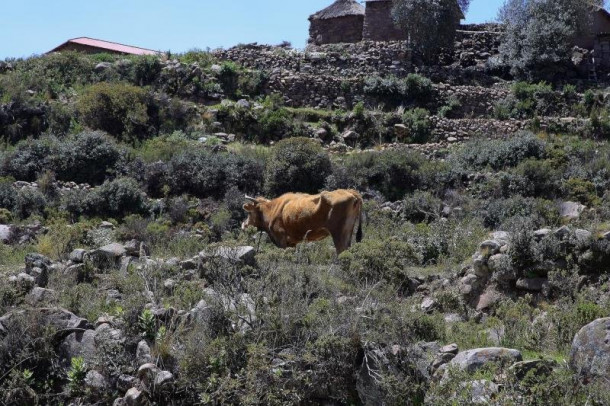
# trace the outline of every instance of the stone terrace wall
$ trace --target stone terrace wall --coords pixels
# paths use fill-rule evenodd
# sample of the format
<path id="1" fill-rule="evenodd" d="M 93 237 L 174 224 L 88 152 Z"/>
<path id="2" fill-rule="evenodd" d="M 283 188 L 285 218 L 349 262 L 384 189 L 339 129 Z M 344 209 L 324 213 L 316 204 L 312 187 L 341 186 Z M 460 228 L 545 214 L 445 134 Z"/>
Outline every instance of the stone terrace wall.
<path id="1" fill-rule="evenodd" d="M 213 52 L 221 60 L 230 60 L 252 69 L 273 71 L 278 69 L 290 71 L 296 73 L 305 73 L 319 75 L 337 75 L 343 77 L 363 77 L 371 75 L 387 75 L 406 76 L 411 70 L 411 54 L 404 42 L 376 42 L 364 41 L 352 44 L 330 44 L 318 46 L 309 46 L 305 52 L 264 45 L 246 45 Z"/>
<path id="2" fill-rule="evenodd" d="M 315 44 L 346 43 L 352 43 L 362 41 L 362 31 L 364 15 L 350 15 L 348 16 L 340 17 L 329 19 L 315 19 L 311 20 L 310 29 L 310 42 Z"/>

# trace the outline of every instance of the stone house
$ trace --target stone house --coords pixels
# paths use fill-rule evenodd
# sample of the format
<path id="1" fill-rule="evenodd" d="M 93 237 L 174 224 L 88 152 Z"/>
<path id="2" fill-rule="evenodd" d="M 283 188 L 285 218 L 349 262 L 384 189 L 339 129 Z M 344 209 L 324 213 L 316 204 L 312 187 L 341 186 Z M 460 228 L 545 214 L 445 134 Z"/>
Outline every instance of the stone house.
<path id="1" fill-rule="evenodd" d="M 363 40 L 379 41 L 402 40 L 406 40 L 407 36 L 406 32 L 398 28 L 395 24 L 392 17 L 391 12 L 393 5 L 392 0 L 366 0 L 365 16 L 363 30 Z"/>
<path id="2" fill-rule="evenodd" d="M 310 24 L 309 43 L 319 45 L 333 43 L 354 43 L 362 40 L 363 27 L 365 10 L 363 6 L 354 0 L 336 0 L 333 4 L 309 17 Z"/>

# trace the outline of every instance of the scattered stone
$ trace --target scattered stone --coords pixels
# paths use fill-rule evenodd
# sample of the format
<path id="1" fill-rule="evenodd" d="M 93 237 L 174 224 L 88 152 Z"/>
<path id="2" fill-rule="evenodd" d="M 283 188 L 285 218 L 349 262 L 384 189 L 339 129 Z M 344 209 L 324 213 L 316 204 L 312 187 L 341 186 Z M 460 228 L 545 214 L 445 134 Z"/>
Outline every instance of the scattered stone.
<path id="1" fill-rule="evenodd" d="M 549 376 L 552 372 L 558 365 L 556 361 L 550 360 L 539 359 L 537 360 L 533 360 L 517 362 L 509 368 L 509 371 L 515 374 L 515 377 L 520 380 L 523 380 L 530 371 L 537 377 L 542 376 Z"/>
<path id="2" fill-rule="evenodd" d="M 111 229 L 111 230 L 115 228 L 114 224 L 111 223 L 107 221 L 103 221 L 99 226 L 99 228 L 106 229 Z"/>
<path id="3" fill-rule="evenodd" d="M 428 313 L 432 312 L 437 305 L 437 301 L 432 298 L 428 297 L 424 299 L 420 305 L 420 309 L 425 312 Z"/>
<path id="4" fill-rule="evenodd" d="M 104 269 L 112 267 L 120 267 L 121 258 L 126 255 L 126 251 L 123 245 L 116 243 L 112 243 L 95 250 L 91 251 L 86 254 L 86 258 L 91 262 L 93 266 L 100 269 Z"/>
<path id="5" fill-rule="evenodd" d="M 498 253 L 501 246 L 501 245 L 498 241 L 494 240 L 489 240 L 482 242 L 479 247 L 479 251 L 483 257 L 488 258 L 493 255 Z"/>
<path id="6" fill-rule="evenodd" d="M 158 372 L 154 381 L 155 387 L 159 387 L 162 388 L 167 385 L 172 383 L 174 379 L 174 377 L 172 373 L 168 371 L 162 371 Z"/>
<path id="7" fill-rule="evenodd" d="M 552 233 L 552 230 L 551 230 L 547 228 L 543 228 L 534 232 L 534 236 L 538 241 L 541 240 Z"/>
<path id="8" fill-rule="evenodd" d="M 255 257 L 256 251 L 254 247 L 250 246 L 242 246 L 232 247 L 223 246 L 207 251 L 200 252 L 199 256 L 202 260 L 206 261 L 212 258 L 221 258 L 236 263 L 240 262 L 249 265 L 255 265 Z"/>
<path id="9" fill-rule="evenodd" d="M 448 353 L 457 354 L 459 351 L 458 345 L 454 343 L 452 344 L 451 344 L 441 347 L 439 351 L 441 353 Z"/>
<path id="10" fill-rule="evenodd" d="M 34 287 L 26 297 L 26 302 L 33 306 L 39 306 L 44 303 L 51 303 L 57 301 L 57 295 L 55 291 L 50 289 L 47 289 L 39 287 Z"/>
<path id="11" fill-rule="evenodd" d="M 9 276 L 9 282 L 13 284 L 16 288 L 18 290 L 22 292 L 29 292 L 35 285 L 35 278 L 27 274 L 22 272 L 15 276 Z"/>
<path id="12" fill-rule="evenodd" d="M 134 387 L 133 387 L 126 392 L 124 399 L 126 405 L 129 406 L 143 406 L 145 403 L 146 398 L 145 397 L 144 393 L 138 389 Z"/>

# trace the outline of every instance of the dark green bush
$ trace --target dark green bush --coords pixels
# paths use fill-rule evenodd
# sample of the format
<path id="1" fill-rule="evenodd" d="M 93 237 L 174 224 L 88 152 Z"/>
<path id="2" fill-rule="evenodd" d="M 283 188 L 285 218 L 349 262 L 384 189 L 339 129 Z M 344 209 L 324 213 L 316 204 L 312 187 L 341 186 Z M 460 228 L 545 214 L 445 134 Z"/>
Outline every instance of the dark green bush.
<path id="1" fill-rule="evenodd" d="M 514 167 L 524 160 L 529 158 L 533 158 L 537 159 L 544 158 L 546 143 L 530 133 L 522 133 L 506 140 L 476 140 L 469 143 L 455 154 L 450 157 L 452 166 L 456 169 L 462 169 L 468 172 L 474 169 L 484 169 L 488 167 L 495 170 L 499 170 L 509 167 Z"/>
<path id="2" fill-rule="evenodd" d="M 380 191 L 387 200 L 399 200 L 407 193 L 415 190 L 424 184 L 424 179 L 420 171 L 427 162 L 421 154 L 410 151 L 392 150 L 386 150 L 381 152 L 368 152 L 349 156 L 346 162 L 346 167 L 359 181 L 359 188 L 371 188 Z"/>
<path id="3" fill-rule="evenodd" d="M 405 219 L 413 223 L 430 222 L 439 218 L 442 210 L 442 200 L 437 198 L 429 192 L 425 191 L 415 191 L 414 195 L 406 196 L 403 202 L 403 210 L 402 214 Z"/>
<path id="4" fill-rule="evenodd" d="M 13 187 L 13 180 L 9 178 L 0 178 L 0 208 L 7 209 L 11 211 L 15 208 L 17 192 Z"/>
<path id="5" fill-rule="evenodd" d="M 165 184 L 169 186 L 172 194 L 188 193 L 200 197 L 213 197 L 221 199 L 229 188 L 235 186 L 244 192 L 257 192 L 261 190 L 263 172 L 261 163 L 253 159 L 233 154 L 223 154 L 211 153 L 204 150 L 191 149 L 173 157 L 168 163 Z"/>
<path id="6" fill-rule="evenodd" d="M 432 82 L 428 79 L 420 75 L 411 73 L 405 79 L 400 79 L 392 76 L 388 77 L 381 77 L 377 76 L 367 77 L 365 80 L 363 89 L 366 94 L 375 97 L 381 101 L 386 102 L 393 106 L 402 104 L 403 105 L 426 103 L 432 96 L 433 91 Z"/>
<path id="7" fill-rule="evenodd" d="M 149 97 L 146 91 L 142 88 L 123 83 L 114 83 L 102 82 L 87 87 L 78 101 L 77 108 L 83 123 L 93 129 L 102 130 L 122 140 L 130 141 L 144 138 L 150 133 L 148 109 Z"/>
<path id="8" fill-rule="evenodd" d="M 221 67 L 217 75 L 220 83 L 225 94 L 230 97 L 234 97 L 238 88 L 239 82 L 239 68 L 237 64 L 231 61 L 224 61 L 221 65 Z"/>
<path id="9" fill-rule="evenodd" d="M 25 219 L 33 215 L 43 215 L 46 205 L 46 200 L 43 194 L 36 189 L 30 188 L 22 188 L 17 194 L 14 207 L 15 214 L 21 219 Z"/>
<path id="10" fill-rule="evenodd" d="M 146 202 L 145 197 L 136 181 L 130 178 L 120 178 L 115 180 L 105 182 L 95 191 L 94 200 L 97 204 L 95 209 L 98 214 L 116 218 L 123 217 L 128 214 L 144 213 L 146 209 Z"/>
<path id="11" fill-rule="evenodd" d="M 2 172 L 18 180 L 29 181 L 34 181 L 39 174 L 46 168 L 50 168 L 50 161 L 57 148 L 57 140 L 51 137 L 47 137 L 39 140 L 31 140 L 20 143 L 14 151 L 6 155 L 4 159 Z"/>
<path id="12" fill-rule="evenodd" d="M 482 215 L 485 227 L 492 229 L 497 229 L 504 223 L 514 217 L 526 217 L 530 219 L 533 227 L 551 226 L 558 223 L 559 219 L 559 213 L 555 204 L 551 201 L 541 199 L 527 198 L 518 195 L 504 199 L 492 200 L 485 205 Z"/>
<path id="13" fill-rule="evenodd" d="M 134 58 L 134 62 L 132 68 L 133 84 L 140 86 L 147 86 L 153 84 L 158 78 L 162 70 L 162 66 L 160 58 L 154 55 L 149 55 L 145 56 L 141 56 Z"/>
<path id="14" fill-rule="evenodd" d="M 53 158 L 52 168 L 56 174 L 59 180 L 72 181 L 79 183 L 88 183 L 93 185 L 102 183 L 108 175 L 114 171 L 121 157 L 121 153 L 117 145 L 107 136 L 100 132 L 83 132 L 63 140 L 59 145 L 56 154 Z"/>
<path id="15" fill-rule="evenodd" d="M 402 118 L 405 125 L 407 126 L 409 135 L 408 142 L 422 144 L 430 141 L 433 126 L 430 120 L 428 110 L 421 108 L 417 108 L 415 109 L 405 111 Z"/>
<path id="16" fill-rule="evenodd" d="M 265 171 L 265 187 L 270 196 L 276 196 L 288 192 L 297 192 L 316 193 L 323 188 L 326 177 L 331 173 L 331 163 L 327 154 L 318 143 L 310 139 L 296 137 L 280 141 L 274 146 Z"/>

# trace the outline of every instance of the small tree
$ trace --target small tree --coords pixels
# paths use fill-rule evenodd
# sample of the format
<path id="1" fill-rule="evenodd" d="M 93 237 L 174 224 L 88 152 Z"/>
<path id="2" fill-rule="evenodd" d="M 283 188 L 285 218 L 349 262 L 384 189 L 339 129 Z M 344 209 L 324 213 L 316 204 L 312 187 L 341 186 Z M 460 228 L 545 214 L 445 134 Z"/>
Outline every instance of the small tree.
<path id="1" fill-rule="evenodd" d="M 603 5 L 603 0 L 507 0 L 501 9 L 499 15 L 499 20 L 507 26 L 500 48 L 501 54 L 515 76 L 533 79 L 545 78 L 562 69 L 569 64 L 571 57 L 571 52 L 576 36 L 584 32 L 591 22 L 594 10 Z"/>
<path id="2" fill-rule="evenodd" d="M 399 27 L 407 32 L 409 41 L 413 50 L 421 55 L 424 59 L 429 60 L 435 57 L 444 49 L 452 49 L 454 42 L 455 34 L 462 16 L 462 10 L 466 10 L 471 0 L 395 0 L 392 11 L 393 19 Z"/>

